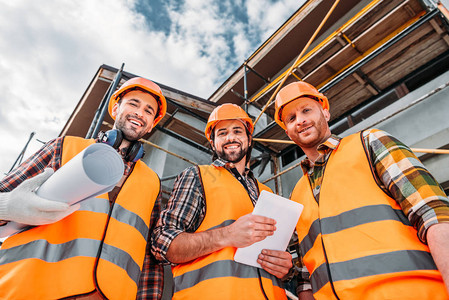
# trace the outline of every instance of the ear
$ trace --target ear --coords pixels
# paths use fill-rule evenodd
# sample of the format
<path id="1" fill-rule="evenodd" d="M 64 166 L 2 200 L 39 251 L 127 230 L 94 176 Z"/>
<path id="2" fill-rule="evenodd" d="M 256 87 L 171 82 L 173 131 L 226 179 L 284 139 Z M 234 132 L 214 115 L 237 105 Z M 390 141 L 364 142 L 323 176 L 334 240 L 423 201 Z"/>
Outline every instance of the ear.
<path id="1" fill-rule="evenodd" d="M 115 103 L 112 109 L 111 113 L 113 118 L 117 118 L 116 117 L 118 113 L 118 110 L 119 106 L 118 102 L 116 103 Z"/>
<path id="2" fill-rule="evenodd" d="M 324 115 L 327 122 L 329 122 L 330 118 L 330 113 L 327 109 L 323 109 L 323 115 Z"/>
<path id="3" fill-rule="evenodd" d="M 248 135 L 248 146 L 249 148 L 252 144 L 252 140 L 253 141 L 252 135 Z"/>
<path id="4" fill-rule="evenodd" d="M 214 146 L 214 142 L 212 141 L 210 141 L 210 144 L 213 151 L 217 151 L 216 150 Z"/>
<path id="5" fill-rule="evenodd" d="M 157 117 L 153 118 L 152 123 L 150 127 L 146 133 L 146 134 L 152 131 L 152 130 L 155 126 L 156 125 L 155 122 L 155 118 Z"/>
<path id="6" fill-rule="evenodd" d="M 150 133 L 154 127 L 154 121 L 153 123 L 148 129 L 145 133 L 146 134 Z"/>

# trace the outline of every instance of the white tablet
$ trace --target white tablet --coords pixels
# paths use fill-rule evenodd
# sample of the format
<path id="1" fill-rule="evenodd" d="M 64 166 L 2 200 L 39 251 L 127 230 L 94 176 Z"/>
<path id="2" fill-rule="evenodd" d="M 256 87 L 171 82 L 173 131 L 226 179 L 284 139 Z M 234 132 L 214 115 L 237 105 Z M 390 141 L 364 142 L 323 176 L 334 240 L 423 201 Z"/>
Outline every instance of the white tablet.
<path id="1" fill-rule="evenodd" d="M 262 191 L 259 196 L 259 197 L 252 214 L 265 216 L 276 220 L 276 230 L 273 235 L 268 237 L 261 241 L 244 248 L 238 248 L 233 259 L 237 262 L 261 268 L 257 261 L 258 256 L 264 248 L 265 249 L 285 251 L 287 247 L 303 209 L 303 205 L 288 199 L 266 191 Z"/>

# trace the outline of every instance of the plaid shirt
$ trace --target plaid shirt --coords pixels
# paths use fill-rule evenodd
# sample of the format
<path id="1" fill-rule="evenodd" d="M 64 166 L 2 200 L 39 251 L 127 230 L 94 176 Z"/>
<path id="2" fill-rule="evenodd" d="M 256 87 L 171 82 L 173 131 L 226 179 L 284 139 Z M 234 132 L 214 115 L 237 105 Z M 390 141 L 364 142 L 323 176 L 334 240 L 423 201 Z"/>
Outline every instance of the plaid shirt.
<path id="1" fill-rule="evenodd" d="M 193 233 L 198 229 L 204 218 L 206 213 L 206 203 L 204 197 L 204 192 L 200 178 L 199 170 L 197 166 L 192 166 L 185 170 L 176 178 L 173 190 L 167 204 L 167 208 L 162 211 L 161 216 L 153 233 L 152 242 L 152 251 L 156 258 L 165 263 L 170 263 L 166 258 L 166 254 L 171 243 L 176 236 L 183 232 L 188 232 Z M 233 165 L 221 159 L 217 159 L 211 164 L 217 167 L 221 167 L 227 170 L 246 187 L 249 195 L 253 204 L 255 204 L 259 195 L 257 181 L 250 170 L 246 169 L 242 177 Z"/>
<path id="2" fill-rule="evenodd" d="M 44 168 L 53 168 L 55 171 L 61 167 L 61 157 L 63 138 L 59 137 L 44 145 L 41 149 L 23 163 L 17 168 L 5 176 L 0 183 L 0 192 L 8 192 L 12 190 L 25 180 L 43 172 Z M 150 247 L 148 243 L 142 272 L 139 283 L 137 299 L 161 299 L 163 288 L 163 267 L 155 261 L 154 257 L 150 253 Z M 160 213 L 161 207 L 161 194 L 160 194 L 155 202 L 150 221 L 150 234 L 155 224 Z M 132 172 L 133 162 L 125 162 L 125 170 L 124 175 L 128 175 Z"/>
<path id="3" fill-rule="evenodd" d="M 429 227 L 434 224 L 442 222 L 449 222 L 449 201 L 439 184 L 422 164 L 408 147 L 392 136 L 383 131 L 366 130 L 363 134 L 365 147 L 369 150 L 370 162 L 374 167 L 376 175 L 375 181 L 399 203 L 405 215 L 417 230 L 419 239 L 426 244 L 426 234 Z M 315 198 L 319 203 L 320 190 L 326 163 L 332 152 L 339 145 L 341 138 L 333 135 L 318 147 L 319 156 L 314 164 L 307 158 L 301 162 L 303 173 L 309 175 L 309 181 Z M 304 265 L 298 272 L 298 280 L 297 293 L 311 289 L 308 271 Z"/>

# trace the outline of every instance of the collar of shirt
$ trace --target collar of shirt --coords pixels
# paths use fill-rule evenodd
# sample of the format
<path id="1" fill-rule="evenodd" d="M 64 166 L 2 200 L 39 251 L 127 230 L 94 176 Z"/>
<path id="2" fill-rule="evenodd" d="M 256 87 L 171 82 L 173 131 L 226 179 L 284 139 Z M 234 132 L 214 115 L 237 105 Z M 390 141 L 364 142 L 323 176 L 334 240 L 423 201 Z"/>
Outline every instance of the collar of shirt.
<path id="1" fill-rule="evenodd" d="M 133 168 L 134 162 L 126 161 L 124 161 L 124 167 L 125 165 L 124 171 L 124 175 L 127 176 L 130 174 Z"/>
<path id="2" fill-rule="evenodd" d="M 227 169 L 228 170 L 234 169 L 235 167 L 233 163 L 231 162 L 229 162 L 220 158 L 217 158 L 212 164 L 213 166 L 218 167 L 223 167 Z M 241 174 L 245 177 L 250 176 L 252 176 L 252 171 L 247 167 L 245 167 L 245 169 L 244 174 Z"/>
<path id="3" fill-rule="evenodd" d="M 212 166 L 225 168 L 227 170 L 242 184 L 248 193 L 248 194 L 254 206 L 259 195 L 258 183 L 250 169 L 246 167 L 245 168 L 244 174 L 240 174 L 235 167 L 233 163 L 227 161 L 219 158 L 212 163 Z"/>
<path id="4" fill-rule="evenodd" d="M 302 160 L 300 164 L 304 175 L 312 171 L 314 166 L 317 165 L 321 165 L 325 163 L 329 156 L 332 151 L 333 150 L 337 148 L 342 138 L 332 134 L 328 139 L 317 147 L 317 152 L 318 150 L 319 155 L 315 162 L 313 162 L 306 157 L 304 160 Z"/>

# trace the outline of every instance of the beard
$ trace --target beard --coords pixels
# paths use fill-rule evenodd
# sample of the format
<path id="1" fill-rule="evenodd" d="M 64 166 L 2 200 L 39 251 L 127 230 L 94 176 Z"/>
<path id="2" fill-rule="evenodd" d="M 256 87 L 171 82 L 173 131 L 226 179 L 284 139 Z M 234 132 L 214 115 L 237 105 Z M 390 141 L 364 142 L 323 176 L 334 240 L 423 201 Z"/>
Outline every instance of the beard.
<path id="1" fill-rule="evenodd" d="M 124 116 L 119 119 L 116 120 L 115 124 L 115 128 L 119 129 L 121 130 L 123 134 L 123 138 L 129 141 L 136 141 L 143 137 L 146 133 L 145 128 L 144 130 L 146 123 L 143 119 L 137 118 L 144 124 L 142 127 L 139 131 L 131 127 L 129 123 L 127 121 L 129 117 L 131 117 L 130 113 L 129 115 Z M 136 118 L 135 115 L 134 118 Z"/>
<path id="2" fill-rule="evenodd" d="M 247 155 L 248 151 L 248 147 L 244 148 L 240 143 L 240 146 L 242 146 L 234 151 L 228 151 L 228 153 L 225 152 L 224 147 L 226 145 L 225 143 L 221 149 L 221 150 L 216 149 L 217 156 L 222 159 L 232 163 L 237 163 L 239 162 Z"/>
<path id="3" fill-rule="evenodd" d="M 310 124 L 313 128 L 312 127 L 313 132 L 309 135 L 303 138 L 299 132 L 295 137 L 291 138 L 296 144 L 302 148 L 314 148 L 326 141 L 329 136 L 327 133 L 328 128 L 326 119 L 322 116 L 317 122 L 311 122 Z"/>

